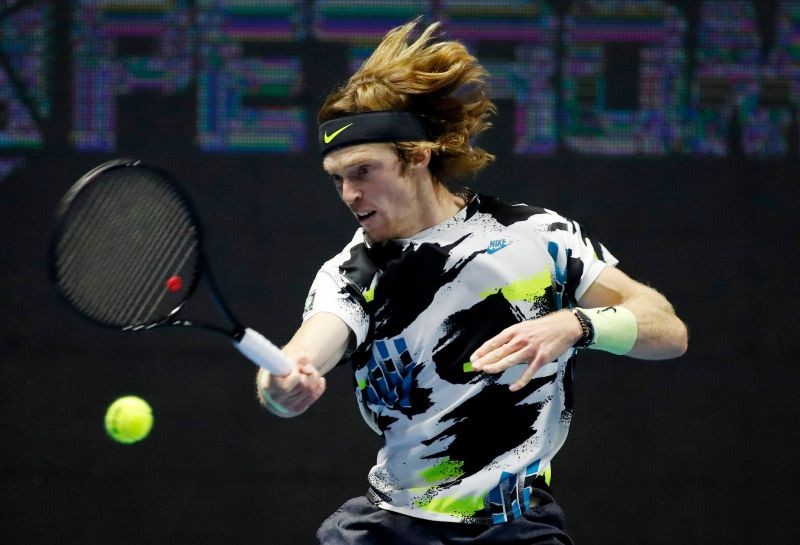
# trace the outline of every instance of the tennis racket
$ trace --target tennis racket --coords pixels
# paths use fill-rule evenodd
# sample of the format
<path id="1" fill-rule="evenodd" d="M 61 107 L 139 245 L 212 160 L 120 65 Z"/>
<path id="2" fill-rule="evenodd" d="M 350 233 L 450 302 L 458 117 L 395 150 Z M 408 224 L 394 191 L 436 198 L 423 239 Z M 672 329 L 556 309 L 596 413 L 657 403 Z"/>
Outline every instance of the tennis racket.
<path id="1" fill-rule="evenodd" d="M 203 251 L 200 222 L 184 192 L 166 171 L 131 159 L 118 159 L 100 165 L 83 176 L 71 187 L 60 203 L 49 254 L 49 266 L 51 278 L 65 301 L 82 316 L 97 324 L 123 331 L 141 331 L 161 327 L 197 327 L 227 335 L 239 351 L 254 363 L 276 375 L 287 375 L 294 366 L 280 349 L 259 333 L 242 325 L 228 308 L 214 282 Z M 230 327 L 183 318 L 178 313 L 195 292 L 201 279 L 205 280 L 216 306 Z"/>

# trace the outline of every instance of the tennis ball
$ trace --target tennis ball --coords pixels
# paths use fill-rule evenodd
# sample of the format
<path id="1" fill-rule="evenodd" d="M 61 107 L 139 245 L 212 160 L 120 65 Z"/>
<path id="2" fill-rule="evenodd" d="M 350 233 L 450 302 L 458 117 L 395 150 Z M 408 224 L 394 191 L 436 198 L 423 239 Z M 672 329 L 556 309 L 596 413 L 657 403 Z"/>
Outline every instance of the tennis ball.
<path id="1" fill-rule="evenodd" d="M 134 443 L 143 439 L 149 434 L 153 424 L 153 416 L 151 407 L 146 401 L 136 396 L 125 396 L 117 399 L 109 406 L 105 416 L 105 428 L 110 437 L 118 442 L 127 444 Z"/>

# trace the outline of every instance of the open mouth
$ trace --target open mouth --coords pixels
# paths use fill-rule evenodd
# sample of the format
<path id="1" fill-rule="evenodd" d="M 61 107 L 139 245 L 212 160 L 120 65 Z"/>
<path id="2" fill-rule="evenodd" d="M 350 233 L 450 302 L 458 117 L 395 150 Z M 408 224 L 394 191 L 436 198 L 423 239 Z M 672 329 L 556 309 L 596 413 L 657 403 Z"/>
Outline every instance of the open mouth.
<path id="1" fill-rule="evenodd" d="M 376 212 L 375 211 L 372 211 L 368 212 L 356 212 L 356 216 L 359 222 L 363 222 L 374 216 Z"/>

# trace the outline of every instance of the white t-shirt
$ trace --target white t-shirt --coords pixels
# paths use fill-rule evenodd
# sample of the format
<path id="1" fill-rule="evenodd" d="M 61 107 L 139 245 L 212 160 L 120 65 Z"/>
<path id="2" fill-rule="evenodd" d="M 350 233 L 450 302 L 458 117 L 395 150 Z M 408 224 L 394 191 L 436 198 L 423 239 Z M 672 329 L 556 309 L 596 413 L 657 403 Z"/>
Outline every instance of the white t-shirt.
<path id="1" fill-rule="evenodd" d="M 370 498 L 381 508 L 424 519 L 473 523 L 499 523 L 514 519 L 529 507 L 532 480 L 549 464 L 566 439 L 572 412 L 572 348 L 540 369 L 532 381 L 517 393 L 507 389 L 525 371 L 522 364 L 495 375 L 471 371 L 469 357 L 481 344 L 510 325 L 574 305 L 605 267 L 618 262 L 603 246 L 587 238 L 580 225 L 549 210 L 518 204 L 507 204 L 489 196 L 477 196 L 454 217 L 412 237 L 369 246 L 360 228 L 348 246 L 321 267 L 309 292 L 303 319 L 324 311 L 343 318 L 355 335 L 358 348 L 347 358 L 355 372 L 356 398 L 366 422 L 386 439 L 369 474 Z"/>

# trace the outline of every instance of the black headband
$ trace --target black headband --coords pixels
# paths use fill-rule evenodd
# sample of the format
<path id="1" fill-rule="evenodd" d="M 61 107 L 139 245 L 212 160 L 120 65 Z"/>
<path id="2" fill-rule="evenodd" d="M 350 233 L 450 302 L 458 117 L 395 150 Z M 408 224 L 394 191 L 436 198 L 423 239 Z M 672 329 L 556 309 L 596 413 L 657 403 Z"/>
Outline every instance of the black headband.
<path id="1" fill-rule="evenodd" d="M 421 119 L 416 115 L 408 112 L 394 111 L 376 111 L 359 113 L 326 121 L 319 126 L 319 145 L 323 156 L 333 150 L 338 148 L 362 143 L 379 142 L 424 141 L 430 140 L 427 131 Z"/>

